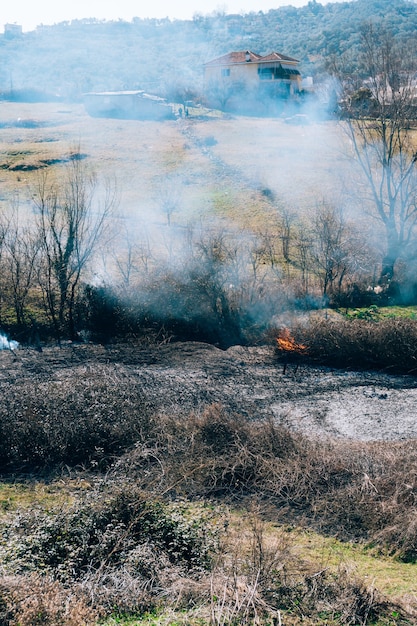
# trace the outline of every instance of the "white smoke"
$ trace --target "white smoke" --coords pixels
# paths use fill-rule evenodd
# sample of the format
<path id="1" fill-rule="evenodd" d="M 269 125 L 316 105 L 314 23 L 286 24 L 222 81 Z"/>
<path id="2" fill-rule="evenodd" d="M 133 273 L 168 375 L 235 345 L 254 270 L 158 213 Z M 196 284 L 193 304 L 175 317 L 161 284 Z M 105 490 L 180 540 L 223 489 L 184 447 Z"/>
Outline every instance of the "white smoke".
<path id="1" fill-rule="evenodd" d="M 19 346 L 19 342 L 12 340 L 8 339 L 6 335 L 2 334 L 0 334 L 0 350 L 14 350 L 18 348 Z"/>

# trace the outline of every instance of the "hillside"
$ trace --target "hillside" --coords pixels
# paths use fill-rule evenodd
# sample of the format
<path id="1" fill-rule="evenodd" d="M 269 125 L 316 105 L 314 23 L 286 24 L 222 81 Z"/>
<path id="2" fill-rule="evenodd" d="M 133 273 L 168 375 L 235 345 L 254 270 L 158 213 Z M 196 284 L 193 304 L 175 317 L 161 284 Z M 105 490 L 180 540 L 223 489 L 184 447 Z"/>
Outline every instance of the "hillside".
<path id="1" fill-rule="evenodd" d="M 41 26 L 17 39 L 10 39 L 0 36 L 0 92 L 27 90 L 46 93 L 50 97 L 58 96 L 67 99 L 79 98 L 81 93 L 94 90 L 144 89 L 171 97 L 179 94 L 201 94 L 203 63 L 231 50 L 250 49 L 264 55 L 275 49 L 302 60 L 301 72 L 305 75 L 315 75 L 319 79 L 322 75 L 329 57 L 347 52 L 354 58 L 361 24 L 367 21 L 382 22 L 389 26 L 397 38 L 411 42 L 417 26 L 417 5 L 409 0 L 354 0 L 350 2 L 322 4 L 314 0 L 299 9 L 289 6 L 274 10 L 243 15 L 225 15 L 220 11 L 213 15 L 196 14 L 192 21 L 147 19 L 136 18 L 131 22 L 104 22 L 92 19 L 78 20 L 46 27 Z"/>

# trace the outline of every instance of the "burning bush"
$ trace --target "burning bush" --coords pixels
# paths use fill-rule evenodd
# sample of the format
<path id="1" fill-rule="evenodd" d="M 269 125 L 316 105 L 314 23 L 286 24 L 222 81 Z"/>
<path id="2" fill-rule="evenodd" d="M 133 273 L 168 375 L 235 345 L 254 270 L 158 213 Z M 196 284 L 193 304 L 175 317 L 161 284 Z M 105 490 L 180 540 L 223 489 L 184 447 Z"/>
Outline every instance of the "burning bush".
<path id="1" fill-rule="evenodd" d="M 343 367 L 373 368 L 412 374 L 417 373 L 417 324 L 415 320 L 397 318 L 372 321 L 357 319 L 348 320 L 334 319 L 323 320 L 314 319 L 304 326 L 298 326 L 292 330 L 298 341 L 305 345 L 308 357 L 318 362 Z"/>

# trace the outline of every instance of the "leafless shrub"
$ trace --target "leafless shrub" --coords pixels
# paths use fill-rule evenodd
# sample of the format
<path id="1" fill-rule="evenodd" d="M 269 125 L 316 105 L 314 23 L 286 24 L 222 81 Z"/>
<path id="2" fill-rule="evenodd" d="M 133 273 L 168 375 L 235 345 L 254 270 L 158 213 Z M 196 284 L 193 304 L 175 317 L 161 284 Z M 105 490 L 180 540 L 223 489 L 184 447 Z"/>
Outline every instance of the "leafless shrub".
<path id="1" fill-rule="evenodd" d="M 229 624 L 308 624 L 327 623 L 359 626 L 371 623 L 397 609 L 398 618 L 402 615 L 398 608 L 386 601 L 375 589 L 367 587 L 350 569 L 341 566 L 336 572 L 325 568 L 318 570 L 304 561 L 291 544 L 291 536 L 283 530 L 272 537 L 268 534 L 259 509 L 250 511 L 250 525 L 248 531 L 239 534 L 238 545 L 225 542 L 212 574 L 210 604 L 211 624 L 218 626 Z"/>
<path id="2" fill-rule="evenodd" d="M 361 539 L 410 562 L 417 560 L 417 534 L 414 518 L 417 507 L 417 459 L 413 442 L 387 443 L 366 443 L 315 441 L 289 431 L 268 421 L 251 421 L 241 415 L 229 415 L 221 405 L 212 405 L 198 415 L 191 415 L 187 420 L 163 415 L 155 426 L 152 446 L 140 446 L 120 460 L 114 471 L 144 480 L 152 488 L 151 476 L 158 491 L 194 498 L 216 497 L 240 503 L 256 496 L 274 508 L 275 514 L 282 521 L 290 519 L 308 520 L 319 529 L 344 539 Z"/>
<path id="3" fill-rule="evenodd" d="M 55 468 L 64 464 L 93 464 L 107 463 L 112 455 L 118 454 L 146 436 L 153 408 L 147 403 L 142 389 L 133 381 L 113 370 L 112 374 L 105 368 L 92 373 L 82 368 L 76 380 L 71 377 L 66 381 L 61 382 L 52 381 L 31 385 L 16 383 L 5 388 L 0 413 L 1 418 L 0 465 L 4 467 L 32 468 L 41 467 Z"/>
<path id="4" fill-rule="evenodd" d="M 356 319 L 350 320 L 338 320 L 330 319 L 312 320 L 308 324 L 294 328 L 294 334 L 298 342 L 305 344 L 308 356 L 313 360 L 343 367 L 377 368 L 396 372 L 415 373 L 417 369 L 417 324 L 416 320 L 395 318 L 376 321 L 369 321 Z"/>
<path id="5" fill-rule="evenodd" d="M 25 576 L 7 576 L 0 578 L 0 594 L 1 598 L 0 623 L 4 626 L 89 626 L 96 624 L 98 614 L 86 601 L 82 594 L 74 588 L 70 590 L 66 589 L 56 581 L 36 574 Z"/>

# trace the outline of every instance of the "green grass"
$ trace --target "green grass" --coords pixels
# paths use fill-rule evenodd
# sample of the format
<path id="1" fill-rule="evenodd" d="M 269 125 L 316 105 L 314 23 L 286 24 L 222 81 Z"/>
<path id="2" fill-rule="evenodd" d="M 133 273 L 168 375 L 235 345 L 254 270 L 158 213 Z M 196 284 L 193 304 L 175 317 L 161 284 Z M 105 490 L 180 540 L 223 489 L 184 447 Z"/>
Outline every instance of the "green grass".
<path id="1" fill-rule="evenodd" d="M 343 313 L 348 319 L 361 319 L 377 321 L 381 319 L 394 319 L 398 318 L 415 320 L 417 317 L 417 305 L 411 306 L 389 306 L 379 307 L 376 305 L 372 305 L 368 307 L 340 310 L 339 312 Z"/>
<path id="2" fill-rule="evenodd" d="M 112 617 L 100 623 L 100 626 L 206 626 L 209 622 L 205 619 L 193 616 L 191 611 L 181 611 L 170 610 L 158 612 L 148 613 L 141 616 L 133 617 L 126 616 Z"/>
<path id="3" fill-rule="evenodd" d="M 51 483 L 44 482 L 41 480 L 31 480 L 11 483 L 5 482 L 0 482 L 0 519 L 2 514 L 13 512 L 19 510 L 31 509 L 36 508 L 45 511 L 51 511 L 72 503 L 78 494 L 82 493 L 91 488 L 91 484 L 88 481 L 80 479 L 76 480 L 58 480 Z"/>
<path id="4" fill-rule="evenodd" d="M 393 599 L 403 596 L 415 594 L 417 568 L 416 564 L 402 562 L 391 556 L 385 556 L 363 544 L 357 544 L 350 542 L 343 542 L 331 537 L 327 537 L 311 531 L 296 528 L 291 532 L 294 547 L 299 554 L 315 563 L 319 569 L 327 568 L 336 569 L 343 566 L 349 567 L 355 575 L 361 578 L 370 586 L 374 586 L 385 595 Z"/>

